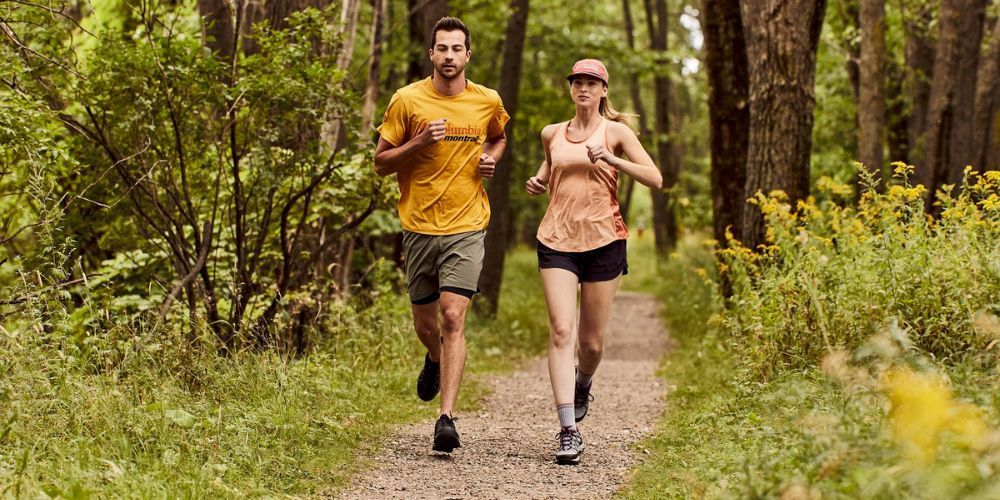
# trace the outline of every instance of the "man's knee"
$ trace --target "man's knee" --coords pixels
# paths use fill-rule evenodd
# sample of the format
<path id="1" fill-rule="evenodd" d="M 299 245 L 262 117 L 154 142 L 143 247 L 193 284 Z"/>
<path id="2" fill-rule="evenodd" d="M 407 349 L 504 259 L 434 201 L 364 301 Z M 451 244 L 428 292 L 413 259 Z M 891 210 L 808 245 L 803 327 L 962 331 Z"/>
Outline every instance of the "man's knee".
<path id="1" fill-rule="evenodd" d="M 456 307 L 445 307 L 442 311 L 442 330 L 445 335 L 459 334 L 463 333 L 466 310 L 466 308 L 454 306 Z"/>
<path id="2" fill-rule="evenodd" d="M 414 318 L 414 326 L 417 334 L 422 337 L 429 337 L 441 334 L 440 333 L 437 318 L 430 318 L 422 317 L 420 318 Z"/>

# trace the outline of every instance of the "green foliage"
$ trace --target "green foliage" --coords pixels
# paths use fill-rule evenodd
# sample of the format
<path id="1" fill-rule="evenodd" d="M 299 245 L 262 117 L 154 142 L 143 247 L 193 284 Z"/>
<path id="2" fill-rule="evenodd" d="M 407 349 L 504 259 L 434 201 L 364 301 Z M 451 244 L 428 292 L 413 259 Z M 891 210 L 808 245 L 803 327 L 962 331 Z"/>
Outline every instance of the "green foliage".
<path id="1" fill-rule="evenodd" d="M 316 493 L 343 485 L 396 423 L 432 415 L 434 405 L 419 403 L 413 394 L 413 380 L 422 351 L 412 329 L 406 298 L 392 291 L 399 274 L 389 266 L 374 270 L 376 287 L 363 300 L 326 303 L 317 326 L 325 332 L 308 357 L 288 360 L 276 351 L 237 354 L 225 359 L 215 354 L 212 334 L 206 331 L 196 338 L 170 330 L 154 335 L 121 321 L 112 330 L 79 343 L 53 342 L 41 326 L 26 321 L 0 330 L 0 481 L 0 494 L 18 496 L 61 495 L 205 497 Z M 546 346 L 547 322 L 533 251 L 517 250 L 509 258 L 500 316 L 496 321 L 472 320 L 468 331 L 471 373 L 510 367 L 522 356 L 538 354 Z M 484 388 L 471 380 L 464 387 L 461 408 L 472 407 Z M 95 345 L 87 351 L 77 345 Z"/>
<path id="2" fill-rule="evenodd" d="M 1000 455 L 996 440 L 998 403 L 995 394 L 998 388 L 993 371 L 995 355 L 970 356 L 957 365 L 942 365 L 925 356 L 902 328 L 890 326 L 863 342 L 855 352 L 833 351 L 821 364 L 783 371 L 763 382 L 747 362 L 746 346 L 730 342 L 723 316 L 735 314 L 726 310 L 717 291 L 710 249 L 690 237 L 683 241 L 676 255 L 661 266 L 662 278 L 658 291 L 676 348 L 664 361 L 661 372 L 668 383 L 668 410 L 655 435 L 638 445 L 649 457 L 635 472 L 622 495 L 627 498 L 700 497 L 706 498 L 761 497 L 804 498 L 993 498 L 1000 489 L 995 463 Z M 980 319 L 983 328 L 1000 333 L 995 320 Z"/>
<path id="3" fill-rule="evenodd" d="M 49 223 L 53 213 L 61 218 L 50 231 L 63 231 L 74 240 L 72 265 L 63 259 L 58 280 L 76 284 L 56 307 L 74 308 L 73 320 L 59 325 L 72 338 L 112 329 L 117 318 L 133 318 L 138 328 L 210 328 L 227 348 L 270 343 L 287 331 L 275 327 L 275 318 L 290 316 L 289 309 L 310 311 L 300 321 L 309 322 L 331 286 L 333 268 L 320 262 L 337 258 L 361 221 L 377 207 L 387 207 L 395 195 L 373 172 L 368 145 L 349 142 L 334 153 L 321 145 L 320 130 L 332 116 L 340 116 L 345 129 L 356 125 L 355 94 L 343 83 L 347 76 L 337 66 L 339 34 L 330 28 L 339 13 L 309 9 L 291 14 L 284 31 L 259 26 L 253 34 L 253 49 L 227 62 L 204 48 L 197 11 L 190 2 L 177 6 L 98 1 L 78 25 L 31 5 L 12 10 L 22 38 L 35 52 L 15 53 L 6 80 L 24 84 L 0 95 L 22 123 L 3 123 L 2 130 L 13 138 L 1 150 L 14 168 L 2 179 L 18 196 L 0 202 L 13 204 L 17 225 Z M 34 243 L 21 252 L 28 259 L 49 260 L 57 246 Z M 0 277 L 9 283 L 19 271 L 37 270 L 34 264 L 5 270 Z M 33 204 L 21 203 L 35 177 L 47 185 L 32 188 Z M 358 267 L 375 265 L 373 256 L 360 254 Z"/>
<path id="4" fill-rule="evenodd" d="M 754 370 L 765 378 L 786 370 L 814 365 L 829 349 L 854 349 L 892 321 L 898 321 L 919 348 L 937 359 L 955 361 L 986 347 L 992 336 L 975 326 L 976 315 L 996 308 L 996 297 L 1000 295 L 1000 231 L 997 202 L 998 175 L 990 171 L 982 177 L 969 173 L 957 198 L 944 197 L 941 219 L 931 220 L 923 214 L 923 187 L 911 187 L 907 180 L 913 168 L 900 163 L 896 167 L 898 184 L 891 185 L 885 195 L 867 189 L 856 209 L 840 204 L 854 195 L 848 187 L 823 178 L 817 186 L 827 199 L 802 201 L 794 213 L 779 193 L 755 199 L 768 218 L 768 246 L 761 255 L 736 245 L 723 252 L 722 266 L 735 285 L 727 322 Z"/>

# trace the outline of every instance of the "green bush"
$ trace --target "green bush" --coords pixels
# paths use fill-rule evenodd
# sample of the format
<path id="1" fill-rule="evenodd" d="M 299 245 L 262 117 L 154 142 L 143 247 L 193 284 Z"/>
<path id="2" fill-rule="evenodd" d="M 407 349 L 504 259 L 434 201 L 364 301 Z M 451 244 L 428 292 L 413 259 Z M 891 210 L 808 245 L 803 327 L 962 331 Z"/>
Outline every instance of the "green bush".
<path id="1" fill-rule="evenodd" d="M 975 326 L 976 315 L 995 309 L 1000 290 L 1000 208 L 997 191 L 1000 186 L 1000 173 L 988 172 L 982 176 L 969 172 L 958 197 L 943 195 L 937 220 L 924 216 L 922 186 L 910 187 L 907 178 L 913 167 L 896 164 L 896 182 L 883 195 L 869 188 L 862 196 L 857 209 L 845 202 L 853 197 L 850 189 L 823 177 L 817 186 L 824 199 L 805 199 L 793 211 L 780 192 L 753 199 L 768 218 L 767 244 L 758 254 L 736 244 L 721 252 L 721 269 L 735 285 L 726 321 L 754 370 L 762 377 L 772 377 L 784 370 L 813 366 L 831 349 L 854 349 L 892 321 L 898 321 L 917 347 L 936 359 L 954 361 L 985 348 L 993 337 Z"/>

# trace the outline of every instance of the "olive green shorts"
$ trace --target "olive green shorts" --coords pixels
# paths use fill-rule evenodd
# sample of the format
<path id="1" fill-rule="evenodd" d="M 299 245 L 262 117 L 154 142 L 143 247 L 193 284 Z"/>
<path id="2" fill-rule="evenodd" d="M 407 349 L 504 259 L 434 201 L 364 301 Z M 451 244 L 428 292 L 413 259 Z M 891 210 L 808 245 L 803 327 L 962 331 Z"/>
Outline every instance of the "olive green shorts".
<path id="1" fill-rule="evenodd" d="M 481 230 L 448 235 L 427 235 L 403 230 L 403 245 L 409 296 L 413 304 L 427 304 L 438 300 L 441 291 L 445 291 L 458 294 L 470 298 L 478 291 L 478 279 L 483 266 L 485 230 Z"/>

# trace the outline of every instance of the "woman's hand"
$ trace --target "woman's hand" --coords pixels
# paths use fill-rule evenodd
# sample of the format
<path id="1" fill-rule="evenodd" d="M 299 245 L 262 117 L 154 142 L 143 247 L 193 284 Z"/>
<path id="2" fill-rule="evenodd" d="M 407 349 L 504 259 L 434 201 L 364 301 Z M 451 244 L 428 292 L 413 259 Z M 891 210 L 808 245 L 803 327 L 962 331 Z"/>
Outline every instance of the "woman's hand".
<path id="1" fill-rule="evenodd" d="M 586 145 L 589 158 L 592 163 L 596 163 L 598 160 L 602 160 L 614 167 L 616 159 L 619 159 L 605 148 L 603 144 L 597 144 L 595 145 Z"/>
<path id="2" fill-rule="evenodd" d="M 532 176 L 527 180 L 525 188 L 527 193 L 534 195 L 539 195 L 545 193 L 547 189 L 546 186 L 548 181 L 537 176 Z"/>

